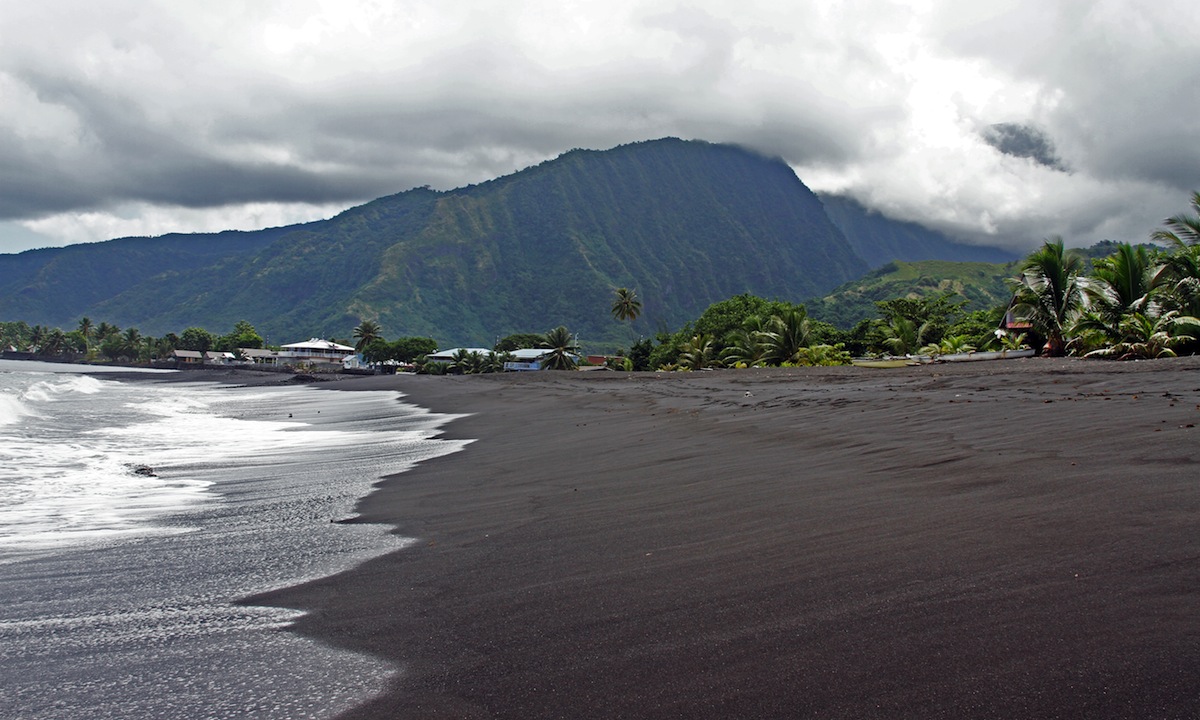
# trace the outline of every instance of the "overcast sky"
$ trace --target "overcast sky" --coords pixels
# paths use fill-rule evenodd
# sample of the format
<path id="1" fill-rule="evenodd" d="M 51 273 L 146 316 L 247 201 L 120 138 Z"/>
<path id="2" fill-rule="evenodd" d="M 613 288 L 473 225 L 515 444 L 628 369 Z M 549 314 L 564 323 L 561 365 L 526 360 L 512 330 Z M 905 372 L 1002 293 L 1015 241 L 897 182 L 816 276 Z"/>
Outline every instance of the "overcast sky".
<path id="1" fill-rule="evenodd" d="M 0 0 L 0 252 L 126 236 L 270 226 L 321 218 L 369 199 L 423 185 L 445 190 L 506 174 L 575 148 L 602 149 L 629 142 L 671 136 L 742 144 L 786 159 L 813 190 L 846 193 L 894 218 L 915 220 L 978 242 L 1024 250 L 1057 233 L 1076 246 L 1102 239 L 1143 241 L 1168 216 L 1187 210 L 1191 191 L 1200 189 L 1200 8 L 1194 1 L 788 2 L 563 1 L 469 2 L 304 1 Z"/>

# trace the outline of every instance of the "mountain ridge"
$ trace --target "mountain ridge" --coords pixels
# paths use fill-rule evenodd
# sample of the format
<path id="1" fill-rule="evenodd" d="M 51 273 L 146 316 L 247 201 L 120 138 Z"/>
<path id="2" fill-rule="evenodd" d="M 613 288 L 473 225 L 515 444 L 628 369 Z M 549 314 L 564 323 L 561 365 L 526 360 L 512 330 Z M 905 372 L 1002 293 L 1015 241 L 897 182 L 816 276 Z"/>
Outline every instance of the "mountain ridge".
<path id="1" fill-rule="evenodd" d="M 941 232 L 929 229 L 916 223 L 891 219 L 876 211 L 870 210 L 854 199 L 847 196 L 819 194 L 827 214 L 844 234 L 858 255 L 864 259 L 873 270 L 893 261 L 915 262 L 929 260 L 996 263 L 1006 263 L 1017 259 L 1017 254 L 1000 248 L 963 243 Z"/>
<path id="2" fill-rule="evenodd" d="M 344 337 L 364 318 L 379 321 L 386 336 L 430 335 L 444 344 L 491 344 L 495 338 L 514 332 L 541 332 L 563 323 L 588 341 L 615 346 L 695 318 L 710 304 L 744 292 L 792 301 L 821 295 L 867 272 L 868 266 L 814 195 L 784 161 L 730 145 L 666 138 L 598 150 L 574 150 L 516 173 L 446 192 L 419 187 L 353 207 L 328 220 L 258 231 L 122 239 L 0 256 L 0 317 L 71 327 L 83 314 L 155 335 L 196 325 L 218 330 L 245 319 L 276 344 L 314 336 Z M 608 313 L 614 287 L 634 287 L 645 305 L 642 317 L 629 326 L 615 322 Z"/>

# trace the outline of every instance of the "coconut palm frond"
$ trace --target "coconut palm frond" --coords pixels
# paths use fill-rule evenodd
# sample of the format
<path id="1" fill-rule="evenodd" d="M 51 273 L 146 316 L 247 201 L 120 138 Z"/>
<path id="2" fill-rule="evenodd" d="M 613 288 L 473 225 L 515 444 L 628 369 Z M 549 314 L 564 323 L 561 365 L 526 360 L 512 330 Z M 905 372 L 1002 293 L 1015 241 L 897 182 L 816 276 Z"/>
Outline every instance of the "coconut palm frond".
<path id="1" fill-rule="evenodd" d="M 576 368 L 579 348 L 575 338 L 565 326 L 558 326 L 545 334 L 541 346 L 551 350 L 543 361 L 545 368 L 559 370 L 572 370 Z"/>
<path id="2" fill-rule="evenodd" d="M 1200 244 L 1200 192 L 1193 192 L 1190 203 L 1196 214 L 1190 215 L 1180 214 L 1167 219 L 1164 223 L 1168 229 L 1156 231 L 1153 235 L 1153 239 L 1167 242 L 1177 246 L 1194 246 Z"/>
<path id="3" fill-rule="evenodd" d="M 622 287 L 615 290 L 615 298 L 611 308 L 611 312 L 614 318 L 621 321 L 634 321 L 641 314 L 642 304 L 638 298 L 636 292 L 627 288 Z"/>
<path id="4" fill-rule="evenodd" d="M 694 370 L 701 370 L 711 367 L 717 367 L 721 364 L 717 357 L 715 342 L 711 335 L 701 333 L 694 336 L 682 346 L 678 360 L 678 364 L 685 369 Z"/>
<path id="5" fill-rule="evenodd" d="M 1045 351 L 1051 355 L 1062 355 L 1065 351 L 1065 333 L 1077 314 L 1084 308 L 1086 301 L 1083 284 L 1080 280 L 1082 260 L 1077 253 L 1065 251 L 1062 239 L 1056 237 L 1044 241 L 1042 247 L 1032 253 L 1023 263 L 1021 275 L 1017 278 L 1014 308 L 1016 314 L 1032 324 L 1047 340 Z"/>

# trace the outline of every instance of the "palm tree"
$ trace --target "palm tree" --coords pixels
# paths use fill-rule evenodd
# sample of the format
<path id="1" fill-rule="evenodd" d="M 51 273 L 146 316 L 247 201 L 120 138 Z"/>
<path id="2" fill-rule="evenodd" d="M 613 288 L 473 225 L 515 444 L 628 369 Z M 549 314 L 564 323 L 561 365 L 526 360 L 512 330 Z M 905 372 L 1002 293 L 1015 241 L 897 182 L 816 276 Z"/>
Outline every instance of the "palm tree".
<path id="1" fill-rule="evenodd" d="M 767 320 L 764 330 L 757 334 L 761 351 L 760 363 L 764 365 L 776 366 L 797 361 L 801 350 L 813 344 L 811 325 L 804 306 L 796 306 L 788 309 L 777 315 L 773 315 Z"/>
<path id="2" fill-rule="evenodd" d="M 759 315 L 750 315 L 742 321 L 741 327 L 729 332 L 725 339 L 725 348 L 720 355 L 721 362 L 727 367 L 748 367 L 760 364 L 762 356 L 762 347 L 759 341 L 761 335 L 766 329 L 766 323 Z"/>
<path id="3" fill-rule="evenodd" d="M 1121 321 L 1128 313 L 1146 311 L 1156 275 L 1154 264 L 1144 246 L 1135 247 L 1128 243 L 1119 243 L 1115 253 L 1094 263 L 1093 276 L 1081 283 L 1091 306 L 1087 323 L 1089 329 L 1103 330 L 1110 339 L 1119 339 Z"/>
<path id="4" fill-rule="evenodd" d="M 34 353 L 38 353 L 45 342 L 48 334 L 48 329 L 39 324 L 34 326 L 31 330 L 28 349 Z"/>
<path id="5" fill-rule="evenodd" d="M 882 331 L 884 335 L 882 343 L 893 355 L 907 355 L 918 351 L 927 339 L 928 332 L 930 327 L 928 322 L 919 325 L 913 320 L 907 317 L 897 315 L 892 317 L 888 322 L 882 325 Z"/>
<path id="6" fill-rule="evenodd" d="M 1042 247 L 1030 255 L 1023 264 L 1021 276 L 1012 281 L 1016 292 L 1014 310 L 1033 325 L 1047 340 L 1043 351 L 1044 355 L 1057 357 L 1065 354 L 1065 334 L 1073 318 L 1083 306 L 1085 300 L 1080 276 L 1082 261 L 1077 253 L 1064 251 L 1063 239 L 1056 237 L 1044 242 Z"/>
<path id="7" fill-rule="evenodd" d="M 719 364 L 716 359 L 716 349 L 713 337 L 705 333 L 700 333 L 695 335 L 681 346 L 681 351 L 678 358 L 679 365 L 690 370 L 702 370 L 709 367 L 713 367 Z"/>
<path id="8" fill-rule="evenodd" d="M 56 327 L 46 331 L 44 337 L 43 343 L 39 349 L 40 354 L 53 356 L 62 354 L 67 348 L 67 338 L 61 329 Z"/>
<path id="9" fill-rule="evenodd" d="M 124 355 L 131 360 L 137 360 L 140 358 L 142 345 L 142 335 L 138 329 L 134 327 L 129 327 L 125 332 L 123 336 L 123 341 Z"/>
<path id="10" fill-rule="evenodd" d="M 1157 296 L 1168 309 L 1177 309 L 1190 315 L 1200 315 L 1200 244 L 1187 244 L 1175 237 L 1172 252 L 1161 257 L 1159 265 L 1152 279 L 1152 285 Z"/>
<path id="11" fill-rule="evenodd" d="M 85 343 L 85 352 L 90 350 L 90 341 L 95 329 L 93 324 L 89 317 L 85 316 L 80 321 L 78 327 L 78 331 L 83 338 Z"/>
<path id="12" fill-rule="evenodd" d="M 1122 321 L 1121 326 L 1125 339 L 1109 347 L 1087 353 L 1087 357 L 1115 357 L 1122 360 L 1145 358 L 1150 359 L 1175 356 L 1174 347 L 1194 341 L 1195 337 L 1182 331 L 1186 328 L 1194 328 L 1200 325 L 1200 319 L 1188 316 L 1181 316 L 1173 310 L 1156 317 L 1139 311 L 1130 314 Z"/>
<path id="13" fill-rule="evenodd" d="M 576 357 L 579 351 L 578 346 L 574 338 L 565 326 L 558 326 L 544 335 L 541 347 L 550 349 L 552 351 L 546 355 L 543 361 L 543 366 L 548 369 L 565 370 L 576 369 Z"/>
<path id="14" fill-rule="evenodd" d="M 1174 245 L 1185 245 L 1192 246 L 1200 244 L 1200 192 L 1194 192 L 1191 199 L 1191 207 L 1196 211 L 1196 215 L 1188 215 L 1182 214 L 1171 217 L 1163 222 L 1169 229 L 1156 231 L 1151 237 L 1156 240 L 1162 240 Z"/>
<path id="15" fill-rule="evenodd" d="M 353 336 L 356 340 L 355 346 L 355 350 L 361 353 L 363 349 L 375 340 L 382 339 L 380 323 L 370 320 L 363 320 L 353 331 Z"/>
<path id="16" fill-rule="evenodd" d="M 419 363 L 417 367 L 418 374 L 437 375 L 446 375 L 450 367 L 450 363 L 439 361 L 432 361 L 426 360 Z"/>
<path id="17" fill-rule="evenodd" d="M 615 299 L 612 305 L 611 310 L 613 317 L 620 321 L 634 321 L 641 314 L 642 304 L 638 299 L 635 291 L 623 287 L 615 289 Z"/>
<path id="18" fill-rule="evenodd" d="M 95 333 L 95 337 L 98 342 L 101 342 L 111 337 L 116 334 L 120 333 L 119 327 L 115 325 L 111 325 L 103 320 L 96 328 Z"/>
<path id="19" fill-rule="evenodd" d="M 486 357 L 484 372 L 493 373 L 504 372 L 504 367 L 505 363 L 513 361 L 515 359 L 512 353 L 504 351 L 500 352 L 492 351 Z"/>
<path id="20" fill-rule="evenodd" d="M 944 355 L 953 355 L 963 353 L 969 353 L 975 351 L 976 347 L 972 345 L 968 336 L 964 334 L 943 337 L 940 343 L 928 345 L 921 348 L 921 353 L 927 355 L 933 356 Z"/>
<path id="21" fill-rule="evenodd" d="M 462 374 L 474 374 L 478 372 L 482 363 L 482 359 L 479 353 L 470 351 L 465 348 L 459 348 L 454 353 L 447 369 Z"/>

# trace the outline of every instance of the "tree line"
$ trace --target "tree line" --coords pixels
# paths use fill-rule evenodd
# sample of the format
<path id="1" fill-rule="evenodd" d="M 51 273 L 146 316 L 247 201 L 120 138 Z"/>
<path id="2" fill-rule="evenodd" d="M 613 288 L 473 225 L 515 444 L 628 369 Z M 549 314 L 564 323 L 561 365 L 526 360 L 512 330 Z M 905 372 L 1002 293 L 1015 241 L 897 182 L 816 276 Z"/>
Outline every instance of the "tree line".
<path id="1" fill-rule="evenodd" d="M 264 348 L 264 340 L 249 321 L 239 321 L 229 333 L 219 336 L 199 327 L 188 327 L 179 334 L 168 333 L 160 337 L 144 335 L 135 326 L 122 330 L 119 326 L 105 322 L 95 323 L 86 315 L 79 322 L 76 328 L 65 331 L 61 328 L 38 325 L 29 326 L 25 321 L 0 322 L 0 347 L 45 358 L 134 363 L 148 363 L 156 359 L 169 357 L 174 350 L 238 352 L 242 349 Z"/>

